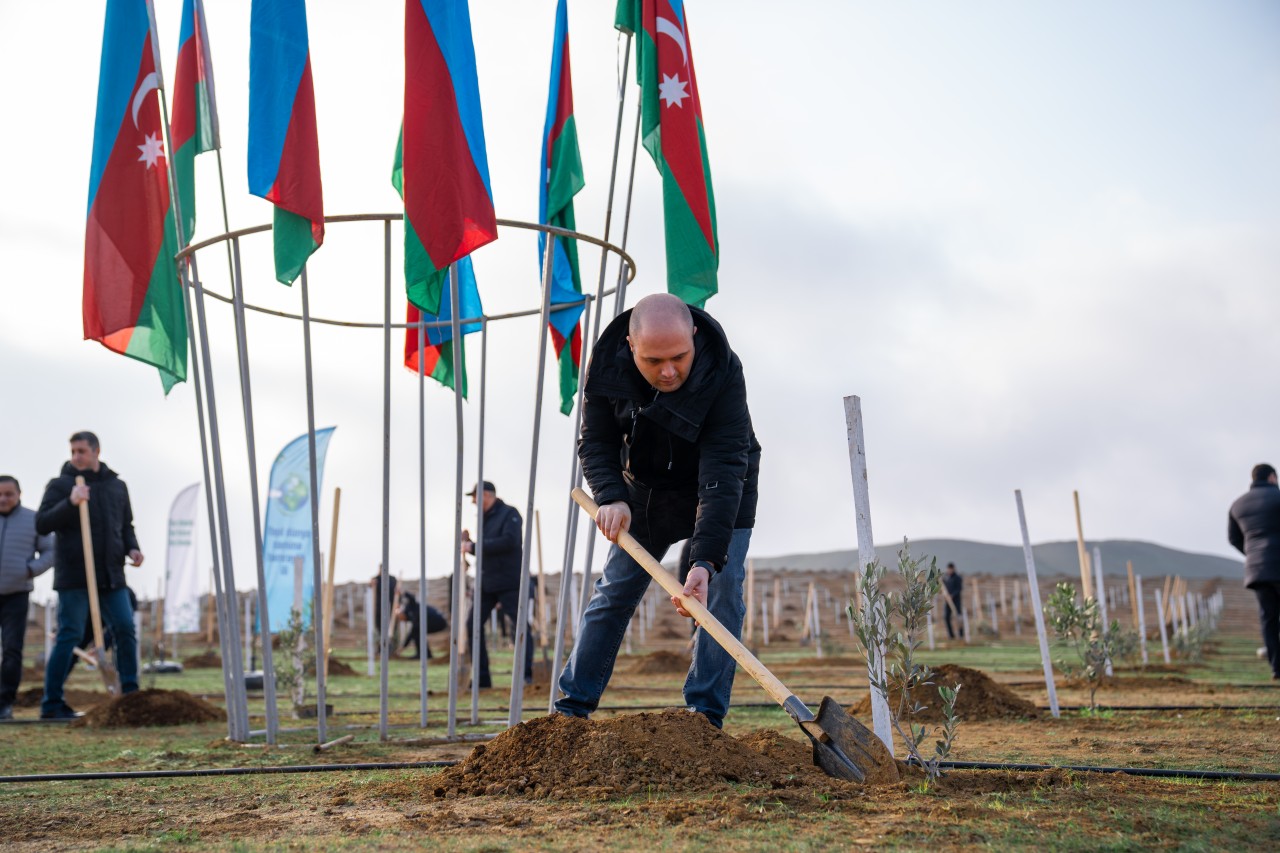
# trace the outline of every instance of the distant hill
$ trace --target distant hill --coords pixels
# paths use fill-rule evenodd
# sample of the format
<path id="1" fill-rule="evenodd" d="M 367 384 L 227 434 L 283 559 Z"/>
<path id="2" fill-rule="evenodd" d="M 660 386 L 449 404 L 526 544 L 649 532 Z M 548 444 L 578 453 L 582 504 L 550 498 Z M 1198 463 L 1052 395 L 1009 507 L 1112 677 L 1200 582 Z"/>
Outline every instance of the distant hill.
<path id="1" fill-rule="evenodd" d="M 1186 578 L 1243 578 L 1243 561 L 1202 554 L 1191 553 L 1147 542 L 1128 540 L 1103 540 L 1089 543 L 1090 553 L 1095 545 L 1100 549 L 1105 575 L 1124 575 L 1126 561 L 1132 561 L 1136 572 L 1146 577 L 1176 575 Z M 913 556 L 936 556 L 940 567 L 954 561 L 960 574 L 1025 575 L 1025 561 L 1022 547 L 951 539 L 923 539 L 909 543 Z M 757 568 L 810 570 L 831 569 L 852 570 L 857 560 L 856 549 L 805 554 L 797 554 L 753 559 Z M 1076 541 L 1062 541 L 1032 545 L 1038 576 L 1047 577 L 1058 575 L 1080 575 Z M 884 565 L 895 567 L 901 544 L 885 545 L 877 545 L 877 557 Z"/>

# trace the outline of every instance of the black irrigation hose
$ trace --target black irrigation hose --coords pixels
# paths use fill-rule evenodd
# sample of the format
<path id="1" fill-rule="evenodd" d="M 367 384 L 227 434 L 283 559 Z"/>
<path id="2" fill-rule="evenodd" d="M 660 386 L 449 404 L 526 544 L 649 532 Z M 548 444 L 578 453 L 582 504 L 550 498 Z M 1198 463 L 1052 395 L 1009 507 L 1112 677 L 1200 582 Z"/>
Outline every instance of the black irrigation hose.
<path id="1" fill-rule="evenodd" d="M 967 761 L 941 761 L 938 766 L 945 769 L 1028 771 L 1068 770 L 1078 772 L 1106 773 L 1148 777 L 1243 781 L 1280 781 L 1280 773 L 1262 773 L 1239 771 L 1219 771 L 1179 769 L 1119 767 L 1080 765 L 1062 765 Z"/>
<path id="2" fill-rule="evenodd" d="M 1240 711 L 1263 710 L 1280 712 L 1280 705 L 1271 704 L 1267 705 L 1153 705 L 1121 706 L 1098 706 L 1096 710 L 1105 711 Z M 1060 704 L 1059 711 L 1077 711 L 1088 710 L 1090 706 L 1078 705 L 1069 706 Z M 1044 711 L 1050 710 L 1048 705 L 1036 707 Z"/>
<path id="3" fill-rule="evenodd" d="M 103 780 L 206 777 L 211 776 L 233 776 L 290 773 L 304 773 L 371 770 L 442 768 L 454 766 L 458 761 L 446 760 L 441 761 L 353 763 L 256 767 L 207 768 L 203 769 L 40 774 L 8 776 L 0 776 L 0 783 Z"/>

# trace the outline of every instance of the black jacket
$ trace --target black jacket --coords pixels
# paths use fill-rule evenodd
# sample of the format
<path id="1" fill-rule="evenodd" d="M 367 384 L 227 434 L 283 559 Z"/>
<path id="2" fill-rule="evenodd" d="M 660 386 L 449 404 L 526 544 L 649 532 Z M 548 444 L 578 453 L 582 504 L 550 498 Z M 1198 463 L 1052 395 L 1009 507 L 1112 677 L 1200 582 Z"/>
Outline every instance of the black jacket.
<path id="1" fill-rule="evenodd" d="M 496 498 L 493 504 L 484 514 L 483 537 L 482 541 L 481 590 L 482 594 L 495 594 L 519 588 L 522 562 L 522 519 L 517 510 Z"/>
<path id="2" fill-rule="evenodd" d="M 126 587 L 124 564 L 128 552 L 139 548 L 133 525 L 133 518 L 128 490 L 123 480 L 103 463 L 97 471 L 77 471 L 68 461 L 62 468 L 61 475 L 48 483 L 36 518 L 37 531 L 41 534 L 56 533 L 58 538 L 54 576 L 54 590 L 86 588 L 84 557 L 78 507 L 71 504 L 69 497 L 77 475 L 83 475 L 90 490 L 89 513 L 98 587 L 103 590 Z"/>
<path id="3" fill-rule="evenodd" d="M 1249 491 L 1235 501 L 1229 511 L 1228 538 L 1231 545 L 1245 555 L 1245 586 L 1250 588 L 1263 583 L 1280 583 L 1280 487 L 1266 482 L 1254 482 Z"/>
<path id="4" fill-rule="evenodd" d="M 963 577 L 957 572 L 954 574 L 948 574 L 943 572 L 942 583 L 951 599 L 954 603 L 958 612 L 962 607 Z"/>
<path id="5" fill-rule="evenodd" d="M 760 447 L 752 428 L 742 364 L 730 347 L 722 327 L 703 310 L 691 308 L 696 327 L 694 360 L 684 385 L 666 395 L 650 387 L 636 367 L 626 339 L 631 312 L 624 312 L 605 329 L 594 347 L 586 379 L 582 429 L 578 450 L 585 477 L 598 504 L 627 500 L 633 515 L 631 532 L 642 540 L 664 547 L 690 536 L 689 561 L 709 560 L 718 570 L 725 564 L 733 529 L 753 528 L 757 501 Z"/>

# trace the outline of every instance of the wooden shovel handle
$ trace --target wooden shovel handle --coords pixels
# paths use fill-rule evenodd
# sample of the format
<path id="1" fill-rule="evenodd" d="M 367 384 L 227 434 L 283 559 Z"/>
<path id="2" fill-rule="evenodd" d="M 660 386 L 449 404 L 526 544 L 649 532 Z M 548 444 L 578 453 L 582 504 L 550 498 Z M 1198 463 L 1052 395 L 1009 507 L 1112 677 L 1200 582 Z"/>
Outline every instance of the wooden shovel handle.
<path id="1" fill-rule="evenodd" d="M 87 587 L 95 645 L 99 652 L 104 649 L 104 642 L 99 601 L 95 559 L 93 550 L 88 501 L 87 499 L 79 504 L 79 513 Z M 83 476 L 77 475 L 74 482 L 78 487 L 86 484 Z"/>
<path id="2" fill-rule="evenodd" d="M 775 701 L 786 708 L 789 700 L 794 700 L 794 694 L 778 679 L 727 629 L 719 622 L 701 602 L 683 594 L 683 585 L 669 572 L 630 534 L 623 531 L 616 542 L 651 575 L 667 593 L 680 600 L 683 608 L 692 614 L 703 630 L 708 632 L 735 660 L 747 672 L 754 678 Z M 599 510 L 598 505 L 580 488 L 573 488 L 571 496 L 594 520 Z"/>

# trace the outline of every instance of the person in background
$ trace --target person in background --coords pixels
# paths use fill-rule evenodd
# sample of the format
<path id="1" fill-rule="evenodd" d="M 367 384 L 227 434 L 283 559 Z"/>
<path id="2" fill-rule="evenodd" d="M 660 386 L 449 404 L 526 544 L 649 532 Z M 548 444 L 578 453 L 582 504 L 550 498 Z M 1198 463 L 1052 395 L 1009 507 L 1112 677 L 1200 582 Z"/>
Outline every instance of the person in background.
<path id="1" fill-rule="evenodd" d="M 0 646 L 3 650 L 0 662 L 0 720 L 12 720 L 12 708 L 21 682 L 23 653 L 30 594 L 33 589 L 33 579 L 47 571 L 55 561 L 54 534 L 39 535 L 36 528 L 36 512 L 21 505 L 20 481 L 9 475 L 0 475 Z"/>
<path id="2" fill-rule="evenodd" d="M 519 612 L 519 594 L 523 552 L 522 519 L 518 511 L 498 498 L 493 483 L 487 481 L 467 494 L 482 507 L 484 523 L 480 590 L 480 618 L 482 627 L 497 606 L 507 619 L 511 619 L 513 629 Z M 492 687 L 485 631 L 481 630 L 478 654 L 474 655 L 479 688 Z M 527 642 L 524 669 L 525 684 L 532 684 L 533 642 Z M 476 543 L 472 541 L 468 530 L 462 530 L 461 549 L 464 554 L 476 554 Z M 469 638 L 472 632 L 471 611 L 468 609 L 466 628 Z"/>
<path id="3" fill-rule="evenodd" d="M 944 571 L 943 584 L 946 594 L 944 598 L 944 620 L 949 639 L 954 639 L 964 630 L 960 618 L 962 614 L 962 607 L 963 577 L 958 573 L 954 562 L 948 562 Z M 958 622 L 954 627 L 952 622 L 953 610 Z"/>
<path id="4" fill-rule="evenodd" d="M 1243 584 L 1254 592 L 1259 604 L 1259 613 L 1265 647 L 1274 680 L 1280 680 L 1280 488 L 1275 467 L 1264 463 L 1255 466 L 1251 471 L 1252 482 L 1249 490 L 1231 505 L 1228 521 L 1228 541 L 1245 556 Z"/>

